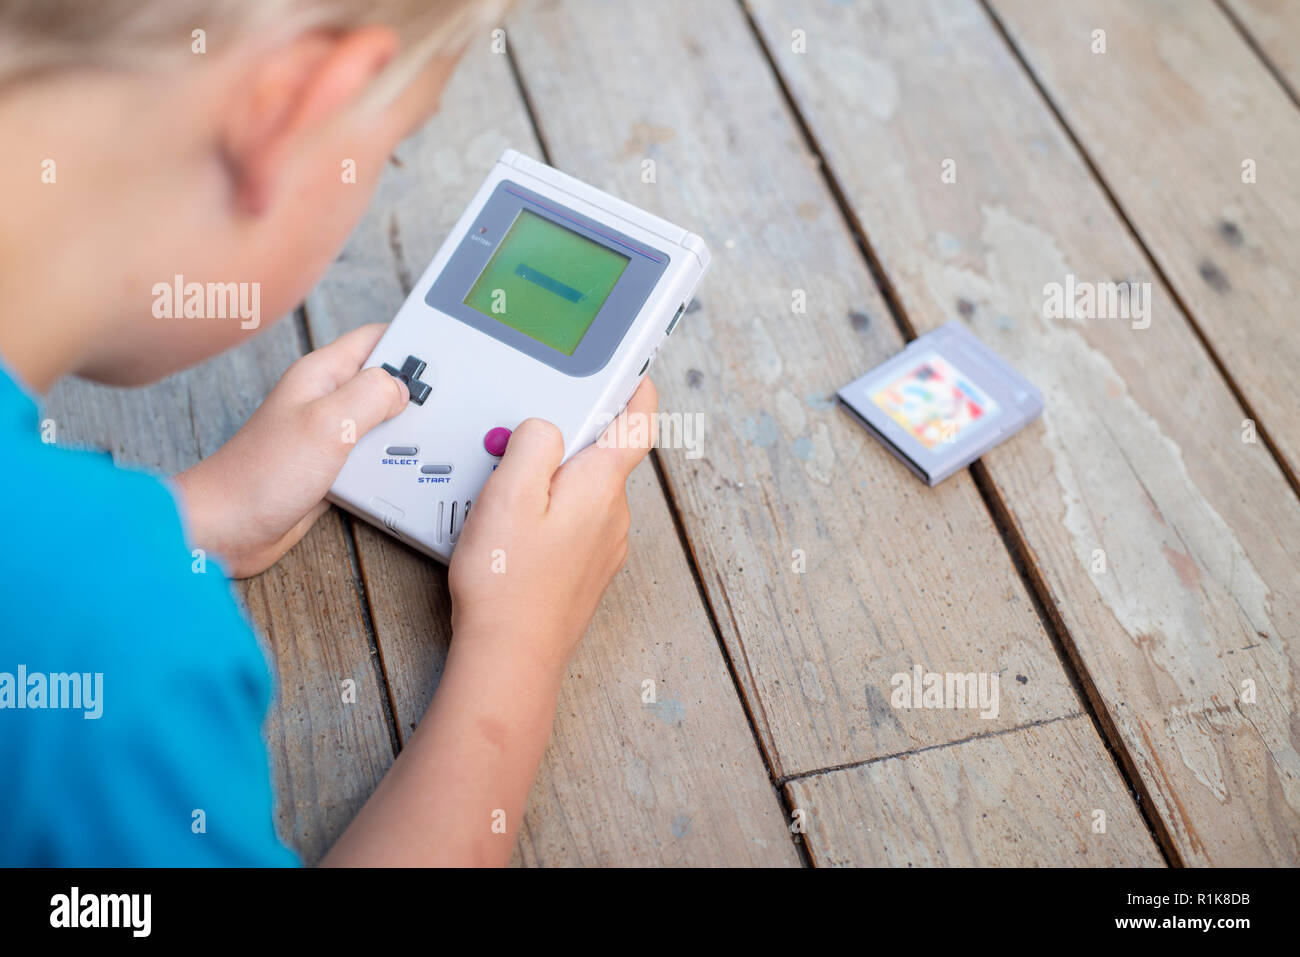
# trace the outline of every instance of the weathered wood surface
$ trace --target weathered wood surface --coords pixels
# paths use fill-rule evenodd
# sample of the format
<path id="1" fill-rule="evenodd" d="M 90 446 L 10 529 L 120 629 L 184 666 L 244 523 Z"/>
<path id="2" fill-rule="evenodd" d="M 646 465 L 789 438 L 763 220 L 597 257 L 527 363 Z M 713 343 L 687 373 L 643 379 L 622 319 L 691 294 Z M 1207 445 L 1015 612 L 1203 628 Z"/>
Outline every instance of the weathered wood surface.
<path id="1" fill-rule="evenodd" d="M 834 406 L 833 390 L 897 350 L 903 344 L 738 6 L 681 2 L 646 7 L 567 1 L 523 7 L 509 32 L 543 139 L 558 166 L 704 235 L 715 255 L 696 312 L 686 317 L 655 369 L 665 409 L 708 416 L 703 458 L 667 448 L 659 453 L 693 553 L 773 768 L 781 776 L 873 759 L 1080 713 L 1080 704 L 978 492 L 967 473 L 928 491 Z M 918 663 L 933 671 L 996 672 L 1002 677 L 1001 714 L 989 721 L 959 710 L 900 710 L 890 707 L 891 676 Z M 1094 778 L 1121 792 L 1121 777 L 1097 739 L 1079 758 Z M 954 836 L 979 824 L 954 805 L 936 824 Z M 996 772 L 1009 778 L 1038 773 L 1018 748 Z M 807 294 L 807 314 L 791 312 L 795 289 Z M 1046 829 L 1053 813 L 1030 808 L 1024 813 Z M 1154 851 L 1149 834 L 1132 849 L 1139 856 Z M 1038 732 L 1049 740 L 1065 733 L 1052 722 Z M 962 763 L 964 751 L 952 747 L 940 759 Z M 872 793 L 854 793 L 855 806 L 872 804 Z M 642 181 L 651 159 L 655 181 Z"/>
<path id="2" fill-rule="evenodd" d="M 699 299 L 655 369 L 665 410 L 707 415 L 702 459 L 671 448 L 658 452 L 670 499 L 649 463 L 633 475 L 634 547 L 571 669 L 515 860 L 525 864 L 796 864 L 781 798 L 805 813 L 813 864 L 1160 864 L 1158 847 L 1114 761 L 1119 760 L 1174 862 L 1259 864 L 1300 861 L 1300 761 L 1295 744 L 1300 504 L 1268 446 L 1242 442 L 1243 399 L 1295 479 L 1300 433 L 1292 374 L 1300 354 L 1294 309 L 1300 247 L 1289 237 L 1300 218 L 1300 113 L 1295 107 L 1300 5 L 1273 0 L 1097 0 L 1071 5 L 989 0 L 996 22 L 975 0 L 842 4 L 714 0 L 636 6 L 552 0 L 522 6 L 508 36 L 540 128 L 535 131 L 507 59 L 477 44 L 444 97 L 444 112 L 398 151 L 368 216 L 307 304 L 310 340 L 321 345 L 360 323 L 389 319 L 502 147 L 541 155 L 539 132 L 556 165 L 704 234 L 716 257 Z M 237 587 L 276 662 L 278 695 L 268 722 L 281 834 L 310 862 L 320 857 L 366 797 L 431 700 L 450 638 L 445 570 L 334 510 L 272 570 Z M 853 234 L 863 234 L 908 327 L 923 332 L 957 315 L 1045 389 L 1045 419 L 984 458 L 984 495 L 967 473 L 928 491 L 833 406 L 833 390 L 899 349 L 902 339 Z M 289 320 L 228 355 L 137 393 L 66 382 L 45 403 L 63 442 L 85 442 L 170 474 L 216 450 L 306 345 Z M 1042 319 L 1043 286 L 1066 278 L 1152 282 L 1152 325 Z M 891 676 L 919 664 L 929 671 L 992 672 L 1001 678 L 1000 714 L 891 708 Z M 998 29 L 1003 25 L 1105 183 L 1102 188 Z M 1022 574 L 1041 598 L 1070 663 L 1065 668 Z M 1174 289 L 1174 297 L 1111 204 L 1107 189 Z M 1104 71 L 1088 47 L 1095 28 L 1108 31 Z M 799 112 L 793 115 L 766 58 L 770 52 Z M 710 604 L 740 689 L 732 681 L 709 616 Z M 1117 755 L 1105 749 L 1087 710 L 1094 709 Z M 1240 182 L 1242 160 L 1255 159 L 1257 183 Z M 342 703 L 343 679 L 357 681 L 357 704 Z M 656 682 L 656 705 L 641 703 L 644 680 Z M 807 149 L 804 123 L 827 167 Z"/>
<path id="3" fill-rule="evenodd" d="M 337 513 L 324 516 L 300 543 L 267 572 L 234 586 L 268 647 L 276 673 L 276 691 L 267 726 L 277 804 L 277 828 L 282 838 L 309 863 L 319 859 L 361 806 L 393 758 L 390 729 L 343 528 Z M 61 443 L 89 445 L 111 451 L 118 463 L 139 464 L 171 475 L 215 451 L 245 420 L 303 348 L 293 317 L 285 319 L 235 350 L 146 389 L 125 391 L 68 379 L 48 397 L 44 414 L 56 420 Z M 342 682 L 349 677 L 356 682 L 356 703 L 344 703 Z"/>
<path id="4" fill-rule="evenodd" d="M 559 704 L 555 731 L 531 800 L 515 861 L 532 865 L 625 864 L 728 864 L 793 865 L 799 862 L 780 804 L 737 696 L 653 467 L 647 461 L 629 482 L 635 526 L 628 567 L 616 578 L 570 670 Z M 367 217 L 306 305 L 314 342 L 325 343 L 357 324 L 390 318 L 503 148 L 510 146 L 538 156 L 538 146 L 506 56 L 491 54 L 486 38 L 471 51 L 444 96 L 441 114 L 399 149 Z M 355 533 L 381 655 L 402 740 L 411 733 L 432 697 L 450 639 L 445 570 L 358 521 Z M 645 680 L 655 681 L 656 704 L 642 704 Z"/>
<path id="5" fill-rule="evenodd" d="M 1293 863 L 1300 858 L 1300 763 L 1295 746 L 1300 507 L 1265 445 L 1241 442 L 1242 409 L 1186 320 L 986 13 L 972 0 L 834 5 L 754 0 L 759 27 L 911 326 L 923 332 L 957 316 L 1044 389 L 1047 404 L 1042 422 L 983 458 L 990 483 L 1081 672 L 1084 685 L 1137 782 L 1151 796 L 1171 857 L 1193 864 Z M 1069 274 L 1088 281 L 1123 279 L 1153 283 L 1152 324 L 1143 330 L 1119 320 L 1072 321 L 1043 318 L 1044 286 Z M 1110 70 L 1130 33 L 1125 16 L 1109 10 Z M 1151 131 L 1161 118 L 1130 114 L 1126 127 Z M 807 30 L 808 53 L 791 52 L 790 31 Z M 1289 313 L 1276 311 L 1252 322 L 1281 329 Z M 945 183 L 940 174 L 945 160 L 955 159 L 956 182 Z M 1196 207 L 1195 177 L 1176 192 Z M 1261 257 L 1277 254 L 1286 244 L 1276 234 Z M 1251 341 L 1250 350 L 1268 350 L 1268 336 Z M 1094 108 L 1127 109 L 1117 97 Z M 1151 50 L 1141 63 L 1159 75 Z M 1078 15 L 1076 28 L 1097 18 Z"/>
<path id="6" fill-rule="evenodd" d="M 1300 363 L 1300 329 L 1296 304 L 1300 296 L 1300 187 L 1300 110 L 1211 0 L 1090 0 L 1058 6 L 1023 0 L 994 0 L 992 7 L 1105 180 L 1135 230 L 1172 285 L 1295 478 L 1300 475 L 1300 392 L 1293 386 Z M 1106 29 L 1107 53 L 1090 52 L 1090 32 Z"/>
<path id="7" fill-rule="evenodd" d="M 1294 100 L 1300 95 L 1300 4 L 1292 0 L 1221 0 L 1224 7 L 1247 34 L 1269 66 L 1273 69 Z"/>
<path id="8" fill-rule="evenodd" d="M 1126 787 L 1113 775 L 1096 775 L 1095 768 L 1109 759 L 1087 716 L 1078 716 L 1001 735 L 990 735 L 951 746 L 793 780 L 787 784 L 792 808 L 802 811 L 813 866 L 1164 866 L 1162 859 Z M 1009 767 L 1034 768 L 1033 774 L 1007 774 Z"/>

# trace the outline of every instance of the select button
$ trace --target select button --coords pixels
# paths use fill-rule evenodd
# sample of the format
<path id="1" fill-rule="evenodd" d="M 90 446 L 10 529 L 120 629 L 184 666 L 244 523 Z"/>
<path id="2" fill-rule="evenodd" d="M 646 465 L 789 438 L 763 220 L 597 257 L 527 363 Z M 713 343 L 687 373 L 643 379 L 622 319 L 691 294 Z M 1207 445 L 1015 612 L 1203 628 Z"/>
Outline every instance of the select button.
<path id="1" fill-rule="evenodd" d="M 387 447 L 386 452 L 389 456 L 408 457 L 417 455 L 418 451 L 418 447 L 413 445 L 396 445 Z"/>

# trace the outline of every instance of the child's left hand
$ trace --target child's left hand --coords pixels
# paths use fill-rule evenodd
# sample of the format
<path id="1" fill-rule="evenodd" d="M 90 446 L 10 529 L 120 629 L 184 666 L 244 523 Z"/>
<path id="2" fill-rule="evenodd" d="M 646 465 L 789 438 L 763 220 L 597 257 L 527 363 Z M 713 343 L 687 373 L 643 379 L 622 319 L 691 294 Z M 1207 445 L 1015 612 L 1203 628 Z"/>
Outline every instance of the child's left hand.
<path id="1" fill-rule="evenodd" d="M 359 328 L 294 362 L 245 425 L 214 454 L 177 476 L 192 544 L 218 556 L 233 577 L 250 577 L 270 566 L 304 536 L 313 523 L 329 506 L 324 497 L 358 438 L 377 425 L 404 410 L 410 397 L 405 385 L 378 367 L 358 371 L 386 328 L 386 324 L 371 324 Z"/>

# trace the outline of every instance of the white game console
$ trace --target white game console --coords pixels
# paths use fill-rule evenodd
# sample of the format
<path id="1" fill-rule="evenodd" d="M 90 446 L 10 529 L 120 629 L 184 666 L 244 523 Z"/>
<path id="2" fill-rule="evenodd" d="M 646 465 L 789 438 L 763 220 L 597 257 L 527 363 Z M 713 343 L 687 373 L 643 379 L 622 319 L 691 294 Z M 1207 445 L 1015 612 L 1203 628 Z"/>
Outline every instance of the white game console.
<path id="1" fill-rule="evenodd" d="M 690 302 L 711 260 L 705 242 L 695 235 L 510 149 L 503 153 L 413 289 L 365 365 L 379 365 L 408 384 L 411 399 L 405 411 L 360 438 L 330 491 L 329 499 L 426 554 L 447 562 L 481 488 L 500 460 L 512 429 L 529 417 L 552 421 L 563 433 L 566 459 L 596 440 L 604 426 L 622 410 Z"/>

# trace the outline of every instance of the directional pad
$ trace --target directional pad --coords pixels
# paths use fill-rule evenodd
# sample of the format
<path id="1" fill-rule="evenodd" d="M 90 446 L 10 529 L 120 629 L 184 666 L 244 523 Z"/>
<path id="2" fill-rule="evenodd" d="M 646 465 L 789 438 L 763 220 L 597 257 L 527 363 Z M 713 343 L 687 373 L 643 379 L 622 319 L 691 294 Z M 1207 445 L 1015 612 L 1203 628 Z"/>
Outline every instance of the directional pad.
<path id="1" fill-rule="evenodd" d="M 414 356 L 408 356 L 400 369 L 386 363 L 381 366 L 387 372 L 401 381 L 407 386 L 410 393 L 410 400 L 418 405 L 423 405 L 431 391 L 431 386 L 419 379 L 426 367 L 426 362 Z"/>

